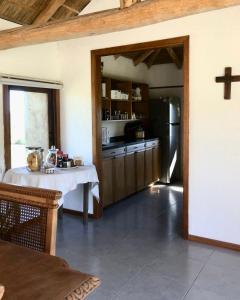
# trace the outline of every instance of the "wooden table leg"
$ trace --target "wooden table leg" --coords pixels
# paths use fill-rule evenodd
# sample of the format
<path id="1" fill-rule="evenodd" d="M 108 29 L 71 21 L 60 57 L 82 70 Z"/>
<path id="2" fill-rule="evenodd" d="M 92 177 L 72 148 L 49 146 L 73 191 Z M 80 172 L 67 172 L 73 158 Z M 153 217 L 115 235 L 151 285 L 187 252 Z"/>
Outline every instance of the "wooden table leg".
<path id="1" fill-rule="evenodd" d="M 89 198 L 89 183 L 85 183 L 83 189 L 84 187 L 83 196 L 83 224 L 85 224 L 85 226 L 88 222 L 88 214 Z"/>

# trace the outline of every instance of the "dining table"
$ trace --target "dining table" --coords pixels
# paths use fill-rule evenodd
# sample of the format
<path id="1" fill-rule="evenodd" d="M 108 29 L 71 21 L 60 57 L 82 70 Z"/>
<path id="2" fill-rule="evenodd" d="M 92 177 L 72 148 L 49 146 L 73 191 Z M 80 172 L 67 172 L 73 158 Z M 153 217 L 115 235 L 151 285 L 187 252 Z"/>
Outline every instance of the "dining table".
<path id="1" fill-rule="evenodd" d="M 76 189 L 79 185 L 83 185 L 83 223 L 88 224 L 89 203 L 89 196 L 90 192 L 99 202 L 99 181 L 98 176 L 95 165 L 87 165 L 85 166 L 81 166 L 69 168 L 55 168 L 54 173 L 52 174 L 47 174 L 43 172 L 39 171 L 35 172 L 29 171 L 27 167 L 13 168 L 8 170 L 5 174 L 3 178 L 3 183 L 13 184 L 22 186 L 26 186 L 57 190 L 61 191 L 63 195 L 63 199 L 66 194 Z"/>

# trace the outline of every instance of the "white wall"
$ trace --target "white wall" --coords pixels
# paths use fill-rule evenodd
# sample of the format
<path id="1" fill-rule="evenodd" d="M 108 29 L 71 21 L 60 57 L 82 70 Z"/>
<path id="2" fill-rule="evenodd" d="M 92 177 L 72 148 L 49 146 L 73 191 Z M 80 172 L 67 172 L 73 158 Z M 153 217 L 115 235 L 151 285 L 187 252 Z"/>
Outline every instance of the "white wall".
<path id="1" fill-rule="evenodd" d="M 60 80 L 60 69 L 59 69 L 57 45 L 56 43 L 51 43 L 47 44 L 39 45 L 35 46 L 25 47 L 0 52 L 0 73 L 4 73 L 16 75 L 20 75 L 38 78 L 53 80 Z M 3 126 L 3 115 L 2 88 L 0 84 L 0 181 L 5 168 L 4 159 L 4 149 Z M 16 27 L 16 24 L 11 23 L 0 19 L 0 30 Z"/>
<path id="2" fill-rule="evenodd" d="M 105 56 L 101 58 L 104 65 L 103 71 L 103 75 L 107 77 L 107 76 L 119 79 L 131 80 L 136 82 L 147 83 L 148 81 L 148 68 L 145 63 L 141 63 L 136 66 L 133 64 L 133 60 L 121 56 L 117 59 L 115 59 L 114 56 Z"/>
<path id="3" fill-rule="evenodd" d="M 149 69 L 148 76 L 148 82 L 150 87 L 155 87 L 172 86 L 183 85 L 183 69 L 178 69 L 175 64 L 171 63 L 171 64 L 154 65 Z M 181 98 L 182 100 L 183 94 L 183 89 L 181 88 L 168 88 L 166 89 L 150 89 L 150 93 L 149 94 L 150 98 L 158 98 L 161 96 L 176 96 Z"/>
<path id="4" fill-rule="evenodd" d="M 15 23 L 11 22 L 10 22 L 6 20 L 2 19 L 0 19 L 0 30 L 5 30 L 14 28 L 19 27 L 21 26 Z"/>
<path id="5" fill-rule="evenodd" d="M 126 123 L 130 122 L 128 121 L 129 120 L 125 121 L 122 120 L 117 122 L 115 121 L 102 121 L 102 127 L 108 128 L 110 137 L 119 137 L 124 136 L 124 130 Z"/>
<path id="6" fill-rule="evenodd" d="M 189 194 L 189 228 L 190 234 L 240 244 L 240 220 L 239 215 L 240 207 L 239 198 L 240 158 L 240 124 L 239 120 L 240 102 L 240 87 L 238 83 L 233 84 L 231 101 L 223 101 L 223 85 L 215 83 L 214 77 L 223 74 L 225 66 L 232 66 L 234 74 L 240 74 L 239 58 L 240 48 L 239 36 L 240 32 L 240 6 L 178 19 L 136 29 L 74 40 L 59 43 L 61 74 L 60 79 L 64 80 L 65 87 L 62 96 L 62 136 L 64 149 L 73 153 L 82 153 L 86 161 L 92 161 L 92 134 L 91 95 L 91 73 L 90 50 L 94 49 L 162 39 L 186 35 L 190 35 L 190 171 Z M 43 77 L 58 77 L 58 72 L 54 69 L 56 57 L 54 57 L 53 44 L 39 46 L 0 52 L 0 71 L 16 72 Z M 45 68 L 42 62 L 48 60 Z"/>
<path id="7" fill-rule="evenodd" d="M 92 118 L 91 113 L 91 101 L 90 50 L 95 49 L 168 38 L 190 34 L 190 161 L 189 204 L 189 228 L 190 234 L 240 244 L 240 221 L 239 216 L 240 204 L 238 200 L 238 183 L 240 176 L 240 124 L 239 119 L 240 101 L 240 88 L 238 84 L 233 84 L 232 101 L 223 101 L 223 85 L 215 83 L 215 76 L 223 74 L 224 66 L 232 66 L 235 74 L 240 73 L 239 57 L 240 47 L 239 37 L 240 29 L 240 6 L 192 16 L 131 30 L 75 40 L 60 42 L 60 51 L 64 62 L 63 70 L 65 85 L 65 91 L 63 95 L 63 125 L 67 127 L 63 134 L 64 144 L 67 150 L 75 152 L 79 146 L 87 159 L 91 159 L 92 134 L 91 127 Z M 75 129 L 75 135 L 68 130 Z"/>
<path id="8" fill-rule="evenodd" d="M 80 13 L 82 15 L 90 13 L 98 12 L 99 11 L 106 10 L 112 8 L 119 8 L 119 0 L 100 0 L 102 1 L 96 0 L 92 0 L 89 5 L 86 6 L 84 10 Z"/>

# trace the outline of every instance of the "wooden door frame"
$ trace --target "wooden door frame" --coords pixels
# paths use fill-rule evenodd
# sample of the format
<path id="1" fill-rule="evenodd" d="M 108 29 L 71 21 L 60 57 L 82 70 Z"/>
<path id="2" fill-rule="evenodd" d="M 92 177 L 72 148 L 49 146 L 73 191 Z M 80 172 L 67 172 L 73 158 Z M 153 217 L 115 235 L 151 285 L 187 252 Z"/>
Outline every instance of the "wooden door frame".
<path id="1" fill-rule="evenodd" d="M 93 152 L 93 161 L 96 166 L 100 180 L 100 196 L 101 194 L 101 188 L 102 168 L 101 159 L 102 155 L 101 132 L 101 104 L 99 100 L 101 93 L 100 87 L 101 83 L 101 56 L 116 55 L 122 53 L 169 47 L 174 47 L 182 45 L 184 49 L 184 60 L 183 64 L 184 80 L 184 89 L 183 114 L 183 136 L 182 140 L 183 146 L 183 237 L 188 240 L 189 234 L 188 229 L 189 189 L 189 36 L 183 36 L 174 38 L 142 43 L 114 47 L 95 50 L 91 50 L 92 90 L 92 108 Z M 100 218 L 103 213 L 103 206 L 101 200 L 99 204 L 94 198 L 94 218 Z"/>

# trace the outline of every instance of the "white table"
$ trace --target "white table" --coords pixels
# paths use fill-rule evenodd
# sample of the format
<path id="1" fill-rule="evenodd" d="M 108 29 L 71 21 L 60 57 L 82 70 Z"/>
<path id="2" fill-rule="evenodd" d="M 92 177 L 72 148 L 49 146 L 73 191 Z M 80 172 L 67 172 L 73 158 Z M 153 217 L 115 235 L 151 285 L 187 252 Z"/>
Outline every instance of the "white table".
<path id="1" fill-rule="evenodd" d="M 46 174 L 39 172 L 29 172 L 26 167 L 11 169 L 7 171 L 3 178 L 3 182 L 23 186 L 28 186 L 49 189 L 58 190 L 62 192 L 63 196 L 69 192 L 75 190 L 79 184 L 83 184 L 84 188 L 83 207 L 83 220 L 84 224 L 87 224 L 88 218 L 89 190 L 99 200 L 99 182 L 98 177 L 95 166 L 90 165 L 88 166 L 82 166 L 77 168 L 61 169 L 56 169 L 55 174 Z"/>

